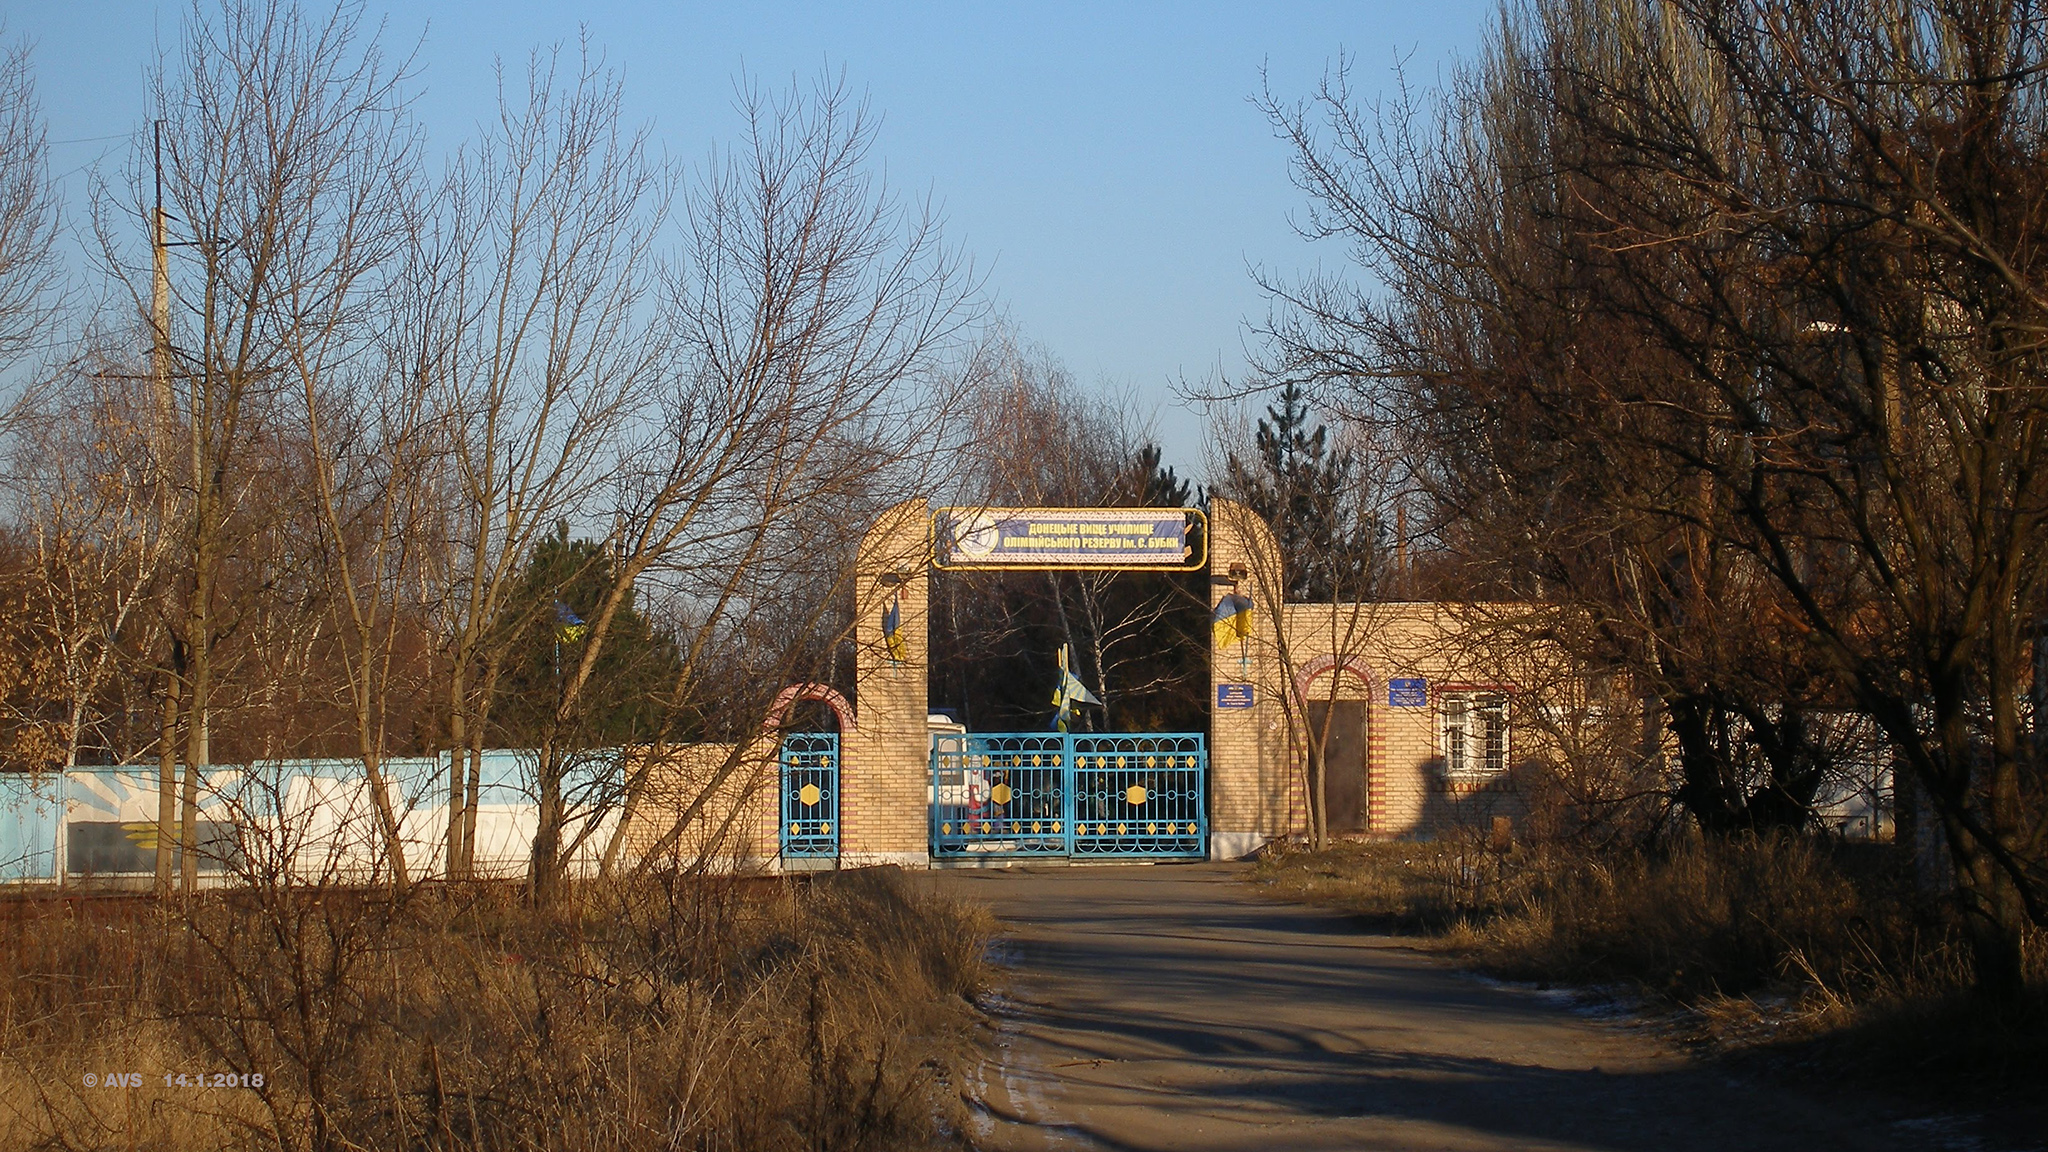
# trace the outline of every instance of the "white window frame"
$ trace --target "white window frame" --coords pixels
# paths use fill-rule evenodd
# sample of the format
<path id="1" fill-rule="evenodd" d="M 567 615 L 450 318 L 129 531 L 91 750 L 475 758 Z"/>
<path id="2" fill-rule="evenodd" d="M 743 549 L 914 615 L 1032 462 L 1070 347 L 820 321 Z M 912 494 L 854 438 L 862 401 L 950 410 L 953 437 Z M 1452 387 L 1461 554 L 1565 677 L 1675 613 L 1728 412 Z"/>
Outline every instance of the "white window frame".
<path id="1" fill-rule="evenodd" d="M 1492 689 L 1458 689 L 1438 693 L 1438 740 L 1446 779 L 1462 781 L 1487 780 L 1506 773 L 1510 759 L 1511 737 L 1509 693 Z"/>

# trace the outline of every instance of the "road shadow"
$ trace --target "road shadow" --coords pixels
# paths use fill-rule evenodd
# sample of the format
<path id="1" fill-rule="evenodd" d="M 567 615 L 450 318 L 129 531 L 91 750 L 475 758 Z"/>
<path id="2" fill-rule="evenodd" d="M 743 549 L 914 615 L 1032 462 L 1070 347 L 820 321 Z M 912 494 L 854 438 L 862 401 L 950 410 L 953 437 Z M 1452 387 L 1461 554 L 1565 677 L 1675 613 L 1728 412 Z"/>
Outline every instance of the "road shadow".
<path id="1" fill-rule="evenodd" d="M 1426 1138 L 1474 1148 L 1552 1147 L 1615 1150 L 1982 1148 L 1966 1139 L 1895 1127 L 1897 1117 L 1866 1100 L 1832 1100 L 1732 1078 L 1722 1069 L 1690 1063 L 1640 1032 L 1576 1015 L 1556 999 L 1459 974 L 1397 939 L 1363 934 L 1344 916 L 1302 906 L 1267 903 L 1240 887 L 1230 872 L 1209 868 L 1143 869 L 1121 875 L 1064 869 L 964 877 L 947 882 L 959 894 L 989 902 L 1010 927 L 1007 960 L 1016 976 L 1008 1012 L 1067 1111 L 1057 1125 L 1110 1149 L 1186 1148 L 1200 1131 L 1264 1132 L 1258 1147 L 1341 1147 L 1401 1147 Z"/>

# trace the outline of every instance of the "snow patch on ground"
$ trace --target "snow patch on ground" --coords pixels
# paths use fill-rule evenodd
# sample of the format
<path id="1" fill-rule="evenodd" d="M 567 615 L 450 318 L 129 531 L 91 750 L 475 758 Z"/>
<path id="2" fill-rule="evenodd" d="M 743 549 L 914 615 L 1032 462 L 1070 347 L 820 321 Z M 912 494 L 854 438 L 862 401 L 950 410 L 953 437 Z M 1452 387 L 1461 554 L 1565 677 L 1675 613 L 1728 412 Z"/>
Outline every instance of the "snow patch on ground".
<path id="1" fill-rule="evenodd" d="M 1647 1004 L 1640 995 L 1623 985 L 1564 986 L 1504 980 L 1478 973 L 1466 972 L 1465 977 L 1485 986 L 1531 996 L 1548 1001 L 1582 1017 L 1623 1024 L 1646 1022 Z"/>
<path id="2" fill-rule="evenodd" d="M 1023 1124 L 1037 1130 L 1040 1142 L 1049 1147 L 1091 1149 L 1096 1145 L 1068 1126 L 1050 1122 L 1052 1106 L 1047 1093 L 1052 1081 L 1046 1071 L 1032 1068 L 1018 1050 L 1027 1042 L 1022 1032 L 1031 1013 L 1030 1005 L 997 990 L 986 991 L 976 1001 L 994 1030 L 985 1056 L 967 1076 L 968 1100 L 974 1147 L 986 1147 L 996 1143 L 999 1123 Z M 1019 953 L 1009 941 L 993 941 L 985 953 L 988 962 L 1016 972 Z M 999 1117 L 994 1107 L 1005 1109 L 1009 1118 Z"/>

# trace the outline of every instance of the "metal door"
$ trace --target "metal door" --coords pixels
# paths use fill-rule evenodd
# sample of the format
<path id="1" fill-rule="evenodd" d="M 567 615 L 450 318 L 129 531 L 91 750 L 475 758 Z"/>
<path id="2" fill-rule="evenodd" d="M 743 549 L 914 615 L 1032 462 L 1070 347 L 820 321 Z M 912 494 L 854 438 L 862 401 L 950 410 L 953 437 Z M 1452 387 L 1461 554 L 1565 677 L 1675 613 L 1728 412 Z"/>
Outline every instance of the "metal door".
<path id="1" fill-rule="evenodd" d="M 840 738 L 838 733 L 790 733 L 785 736 L 780 752 L 781 850 L 784 857 L 837 857 L 839 853 L 839 766 Z"/>
<path id="2" fill-rule="evenodd" d="M 1040 857 L 1139 858 L 1200 858 L 1205 855 L 1206 742 L 1203 734 L 1100 734 L 1010 733 L 935 737 L 931 760 L 931 852 L 937 858 Z"/>
<path id="3" fill-rule="evenodd" d="M 1335 702 L 1310 700 L 1307 707 L 1307 722 L 1312 733 L 1320 737 L 1328 831 L 1333 832 L 1358 832 L 1367 830 L 1367 714 L 1364 700 L 1340 700 Z"/>
<path id="4" fill-rule="evenodd" d="M 1073 854 L 1078 857 L 1199 857 L 1205 854 L 1203 829 L 1206 764 L 1205 739 L 1199 734 L 1076 734 L 1071 736 L 1075 796 Z"/>

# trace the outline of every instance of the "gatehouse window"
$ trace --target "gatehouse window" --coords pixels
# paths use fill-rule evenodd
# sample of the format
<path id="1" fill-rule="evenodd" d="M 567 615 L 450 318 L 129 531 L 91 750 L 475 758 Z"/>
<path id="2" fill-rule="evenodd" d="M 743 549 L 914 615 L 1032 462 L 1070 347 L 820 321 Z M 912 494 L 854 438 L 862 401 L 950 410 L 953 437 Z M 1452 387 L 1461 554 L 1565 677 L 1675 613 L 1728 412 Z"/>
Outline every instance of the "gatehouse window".
<path id="1" fill-rule="evenodd" d="M 1480 779 L 1505 773 L 1507 767 L 1509 742 L 1507 697 L 1504 693 L 1484 691 L 1447 691 L 1440 694 L 1440 745 L 1447 778 Z"/>

